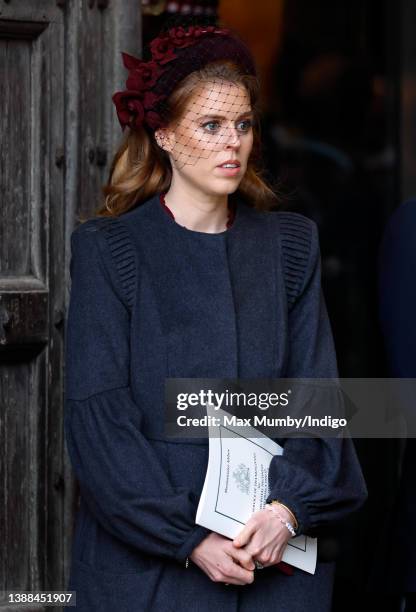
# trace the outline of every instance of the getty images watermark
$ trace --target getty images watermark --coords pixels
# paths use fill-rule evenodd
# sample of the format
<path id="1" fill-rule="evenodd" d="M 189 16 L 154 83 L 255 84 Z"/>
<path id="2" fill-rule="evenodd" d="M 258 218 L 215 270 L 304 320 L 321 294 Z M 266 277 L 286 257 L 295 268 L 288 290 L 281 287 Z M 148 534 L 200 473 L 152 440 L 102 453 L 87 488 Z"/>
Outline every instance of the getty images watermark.
<path id="1" fill-rule="evenodd" d="M 318 417 L 307 414 L 302 417 L 284 416 L 268 416 L 264 414 L 255 414 L 247 417 L 243 417 L 228 413 L 224 411 L 230 408 L 239 407 L 251 407 L 263 411 L 278 407 L 282 408 L 289 407 L 292 389 L 279 393 L 274 392 L 270 393 L 264 392 L 258 393 L 230 392 L 228 388 L 221 392 L 216 392 L 211 389 L 202 389 L 192 393 L 181 392 L 176 395 L 176 407 L 178 411 L 185 411 L 189 408 L 200 407 L 211 408 L 211 412 L 221 411 L 220 417 L 212 414 L 206 414 L 202 416 L 188 416 L 180 413 L 175 420 L 179 427 L 233 427 L 278 428 L 302 430 L 312 428 L 323 428 L 330 427 L 334 429 L 342 428 L 347 426 L 347 418 L 336 418 L 331 415 Z"/>
<path id="2" fill-rule="evenodd" d="M 172 378 L 166 379 L 165 394 L 165 416 L 164 432 L 167 437 L 196 438 L 211 436 L 238 435 L 248 428 L 253 428 L 271 438 L 292 436 L 303 437 L 334 437 L 397 438 L 416 437 L 416 379 L 199 379 Z"/>

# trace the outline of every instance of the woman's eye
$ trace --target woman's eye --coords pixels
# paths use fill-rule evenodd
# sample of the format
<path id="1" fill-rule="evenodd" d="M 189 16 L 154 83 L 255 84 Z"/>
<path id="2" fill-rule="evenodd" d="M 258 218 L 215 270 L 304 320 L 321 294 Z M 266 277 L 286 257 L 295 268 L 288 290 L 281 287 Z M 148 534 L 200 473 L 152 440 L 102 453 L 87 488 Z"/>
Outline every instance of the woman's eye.
<path id="1" fill-rule="evenodd" d="M 211 122 L 204 123 L 202 127 L 203 127 L 209 131 L 211 132 L 215 131 L 219 124 L 217 121 L 209 121 Z M 207 126 L 216 126 L 212 129 Z"/>
<path id="2" fill-rule="evenodd" d="M 241 126 L 239 129 L 243 132 L 248 132 L 252 126 L 252 121 L 250 120 L 244 120 L 240 122 L 239 121 L 239 126 Z"/>
<path id="3" fill-rule="evenodd" d="M 251 129 L 252 125 L 252 120 L 243 120 L 239 122 L 238 123 L 238 130 L 244 133 L 248 132 Z M 217 121 L 210 121 L 205 123 L 201 126 L 209 132 L 214 132 L 218 130 L 219 126 L 219 122 Z"/>

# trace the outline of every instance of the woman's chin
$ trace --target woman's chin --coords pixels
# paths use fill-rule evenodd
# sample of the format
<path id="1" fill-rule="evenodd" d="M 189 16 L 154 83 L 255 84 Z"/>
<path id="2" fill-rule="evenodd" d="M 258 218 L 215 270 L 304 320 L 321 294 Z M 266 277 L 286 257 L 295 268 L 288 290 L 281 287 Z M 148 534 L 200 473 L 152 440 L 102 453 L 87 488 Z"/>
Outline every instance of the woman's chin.
<path id="1" fill-rule="evenodd" d="M 237 190 L 241 182 L 242 177 L 229 177 L 225 179 L 216 180 L 215 188 L 215 192 L 219 195 L 225 195 L 233 193 Z"/>

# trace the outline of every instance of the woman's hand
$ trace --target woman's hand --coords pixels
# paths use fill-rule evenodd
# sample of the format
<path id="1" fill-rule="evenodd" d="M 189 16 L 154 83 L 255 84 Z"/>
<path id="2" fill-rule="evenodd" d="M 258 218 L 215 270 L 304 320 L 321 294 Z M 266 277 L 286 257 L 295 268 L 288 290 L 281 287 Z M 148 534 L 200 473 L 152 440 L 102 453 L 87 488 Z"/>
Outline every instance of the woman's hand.
<path id="1" fill-rule="evenodd" d="M 238 550 L 245 550 L 252 559 L 259 562 L 265 567 L 279 563 L 281 561 L 283 553 L 288 542 L 292 536 L 286 526 L 281 523 L 278 517 L 267 509 L 263 509 L 253 514 L 239 534 L 233 541 L 233 546 Z M 285 508 L 279 507 L 279 514 L 285 520 L 291 522 L 292 518 Z"/>
<path id="2" fill-rule="evenodd" d="M 233 541 L 219 534 L 212 532 L 197 546 L 193 549 L 190 559 L 202 569 L 212 581 L 240 585 L 252 583 L 254 579 L 254 563 L 247 551 L 243 549 L 239 550 L 233 546 Z"/>

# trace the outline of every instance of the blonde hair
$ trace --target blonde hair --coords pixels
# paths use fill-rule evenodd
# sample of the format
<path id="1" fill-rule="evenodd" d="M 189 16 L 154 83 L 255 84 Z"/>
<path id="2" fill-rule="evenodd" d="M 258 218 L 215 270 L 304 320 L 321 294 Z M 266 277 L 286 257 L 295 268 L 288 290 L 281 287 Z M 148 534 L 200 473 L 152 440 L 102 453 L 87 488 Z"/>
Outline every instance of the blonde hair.
<path id="1" fill-rule="evenodd" d="M 108 183 L 103 188 L 105 202 L 94 212 L 98 216 L 118 216 L 139 205 L 159 192 L 168 190 L 171 182 L 172 172 L 169 156 L 157 143 L 153 131 L 145 125 L 138 129 L 129 130 L 113 160 Z M 275 191 L 267 185 L 258 166 L 260 155 L 260 134 L 258 116 L 259 84 L 257 78 L 252 75 L 243 73 L 240 67 L 230 60 L 217 60 L 190 74 L 182 80 L 168 98 L 168 122 L 179 120 L 189 98 L 189 92 L 206 81 L 223 80 L 236 85 L 244 86 L 248 92 L 255 119 L 253 127 L 253 146 L 245 174 L 240 183 L 236 193 L 241 195 L 248 204 L 259 209 L 268 209 L 277 203 L 277 197 Z"/>

